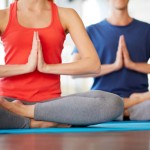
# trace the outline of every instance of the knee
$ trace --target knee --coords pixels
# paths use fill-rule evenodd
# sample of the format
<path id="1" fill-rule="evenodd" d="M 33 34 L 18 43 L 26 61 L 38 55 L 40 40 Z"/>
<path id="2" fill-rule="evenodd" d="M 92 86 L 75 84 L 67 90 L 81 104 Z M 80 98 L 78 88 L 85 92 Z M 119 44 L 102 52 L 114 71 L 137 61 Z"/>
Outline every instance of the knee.
<path id="1" fill-rule="evenodd" d="M 132 107 L 128 109 L 129 111 L 130 116 L 130 120 L 138 120 L 141 121 L 139 120 L 143 121 L 141 120 L 145 121 L 150 120 L 150 114 L 149 116 L 150 112 L 150 101 L 148 100 L 144 102 L 143 102 Z"/>
<path id="2" fill-rule="evenodd" d="M 110 93 L 106 93 L 108 94 L 105 94 L 104 102 L 106 107 L 105 108 L 105 109 L 107 113 L 107 117 L 108 115 L 111 119 L 112 120 L 116 120 L 116 118 L 117 118 L 123 114 L 124 110 L 124 104 L 122 99 L 118 95 Z"/>
<path id="3" fill-rule="evenodd" d="M 111 97 L 110 102 L 111 100 L 110 104 L 110 106 L 111 104 L 110 109 L 111 107 L 114 112 L 115 114 L 116 112 L 117 117 L 123 114 L 124 110 L 124 104 L 122 98 L 120 96 L 113 94 Z"/>

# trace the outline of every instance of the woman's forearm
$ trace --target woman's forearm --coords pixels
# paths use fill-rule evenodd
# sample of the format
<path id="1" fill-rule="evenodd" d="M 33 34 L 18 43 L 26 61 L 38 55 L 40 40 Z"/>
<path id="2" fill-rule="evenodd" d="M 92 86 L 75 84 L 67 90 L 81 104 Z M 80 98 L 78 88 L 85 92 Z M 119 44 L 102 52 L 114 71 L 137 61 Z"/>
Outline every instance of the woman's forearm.
<path id="1" fill-rule="evenodd" d="M 29 65 L 0 65 L 0 78 L 14 76 L 24 74 L 31 72 L 33 71 L 27 66 Z"/>
<path id="2" fill-rule="evenodd" d="M 103 64 L 105 65 L 101 65 L 101 69 L 98 73 L 92 74 L 78 75 L 72 77 L 74 78 L 80 78 L 93 77 L 98 77 L 109 74 L 115 71 L 116 71 L 115 65 L 113 64 Z"/>
<path id="3" fill-rule="evenodd" d="M 57 64 L 45 64 L 39 71 L 44 73 L 53 74 L 70 75 L 77 75 L 92 74 L 96 74 L 100 72 L 100 62 L 98 61 L 91 61 L 91 60 L 87 58 L 88 59 L 84 59 L 76 62 L 69 63 Z"/>

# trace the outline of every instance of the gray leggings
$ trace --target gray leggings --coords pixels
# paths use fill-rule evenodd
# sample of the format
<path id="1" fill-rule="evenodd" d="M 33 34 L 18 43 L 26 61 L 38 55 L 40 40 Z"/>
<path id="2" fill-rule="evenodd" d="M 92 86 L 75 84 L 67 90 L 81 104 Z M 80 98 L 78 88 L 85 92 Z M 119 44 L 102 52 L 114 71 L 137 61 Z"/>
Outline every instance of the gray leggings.
<path id="1" fill-rule="evenodd" d="M 129 115 L 129 120 L 136 121 L 150 121 L 150 100 L 147 100 L 143 102 L 135 105 L 129 108 L 128 107 Z M 117 118 L 116 119 L 116 120 L 123 121 L 123 114 L 122 114 Z M 123 101 L 123 98 L 122 99 Z"/>
<path id="2" fill-rule="evenodd" d="M 44 102 L 35 104 L 35 110 L 34 119 L 40 121 L 44 121 L 55 122 L 64 124 L 79 125 L 89 125 L 96 124 L 113 120 L 119 116 L 123 111 L 124 108 L 123 103 L 120 97 L 114 94 L 108 93 L 109 92 L 97 91 L 88 91 L 90 92 L 80 93 L 62 97 Z M 30 128 L 30 119 L 17 115 L 1 108 L 0 109 L 0 127 L 1 129 L 16 128 Z M 7 99 L 7 100 L 12 101 L 12 99 L 8 98 Z M 27 104 L 32 104 L 30 103 L 24 103 Z"/>
<path id="3" fill-rule="evenodd" d="M 141 121 L 139 120 L 144 121 L 150 120 L 150 100 L 146 100 L 148 101 L 145 101 L 130 108 L 128 110 L 130 114 L 130 120 L 136 120 Z"/>

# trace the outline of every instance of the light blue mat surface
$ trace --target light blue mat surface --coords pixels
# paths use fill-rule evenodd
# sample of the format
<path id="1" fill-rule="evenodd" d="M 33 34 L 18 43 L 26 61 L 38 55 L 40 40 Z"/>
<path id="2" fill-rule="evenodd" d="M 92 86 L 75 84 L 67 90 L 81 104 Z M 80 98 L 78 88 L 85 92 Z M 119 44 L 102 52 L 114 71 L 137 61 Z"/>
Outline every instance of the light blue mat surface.
<path id="1" fill-rule="evenodd" d="M 150 130 L 150 121 L 123 121 L 121 122 L 115 121 L 112 122 L 104 123 L 91 126 L 87 127 L 79 128 L 54 128 L 36 129 L 14 129 L 0 130 L 0 134 L 38 134 L 55 133 L 80 133 L 97 132 L 114 132 L 137 131 L 141 131 Z"/>

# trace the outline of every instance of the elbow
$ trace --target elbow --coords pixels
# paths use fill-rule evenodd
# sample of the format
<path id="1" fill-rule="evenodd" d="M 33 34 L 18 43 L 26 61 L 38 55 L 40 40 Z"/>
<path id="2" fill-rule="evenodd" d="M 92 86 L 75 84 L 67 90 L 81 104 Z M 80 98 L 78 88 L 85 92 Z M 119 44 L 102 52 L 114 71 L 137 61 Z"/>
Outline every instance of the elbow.
<path id="1" fill-rule="evenodd" d="M 95 74 L 99 75 L 101 71 L 101 65 L 97 65 L 95 68 L 94 73 Z"/>
<path id="2" fill-rule="evenodd" d="M 99 60 L 98 61 L 94 61 L 91 66 L 91 73 L 97 75 L 95 74 L 99 75 L 101 71 L 101 64 Z"/>

